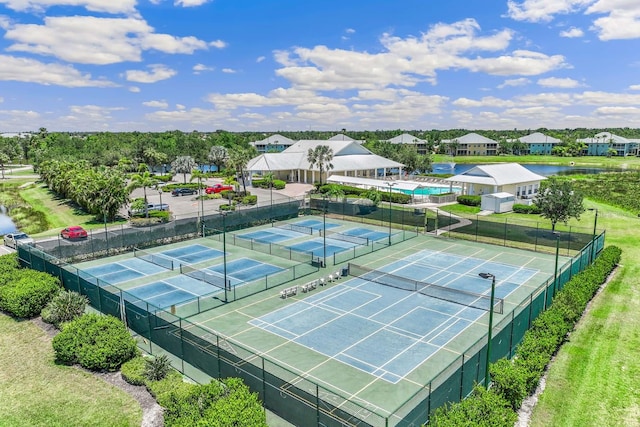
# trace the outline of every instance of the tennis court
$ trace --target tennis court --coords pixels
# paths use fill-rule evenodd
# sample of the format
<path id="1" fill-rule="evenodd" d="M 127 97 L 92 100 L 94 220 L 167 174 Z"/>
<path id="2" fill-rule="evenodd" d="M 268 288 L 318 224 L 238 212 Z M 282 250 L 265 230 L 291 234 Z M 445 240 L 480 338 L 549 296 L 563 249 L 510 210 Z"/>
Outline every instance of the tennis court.
<path id="1" fill-rule="evenodd" d="M 217 287 L 185 275 L 180 275 L 128 289 L 124 299 L 140 306 L 144 306 L 148 303 L 160 308 L 165 308 L 182 304 L 192 301 L 202 296 L 213 296 L 213 294 L 222 293 L 225 291 Z"/>
<path id="2" fill-rule="evenodd" d="M 506 277 L 496 284 L 496 294 L 502 298 L 507 297 L 513 290 L 533 277 L 538 271 L 470 257 L 466 257 L 425 250 L 385 266 L 378 271 L 366 269 L 357 272 L 362 277 L 354 278 L 288 306 L 248 322 L 253 325 L 392 383 L 396 383 L 442 348 L 484 314 L 489 309 L 488 298 L 484 298 L 486 310 L 481 309 L 483 301 L 470 301 L 474 306 L 464 305 L 472 294 L 474 299 L 491 292 L 491 282 L 478 277 L 478 272 L 489 271 L 501 272 L 500 277 Z M 442 286 L 445 290 L 435 289 L 412 292 L 403 278 Z M 439 268 L 439 261 L 443 261 L 447 268 Z M 392 277 L 380 273 L 392 273 Z"/>
<path id="3" fill-rule="evenodd" d="M 138 258 L 133 258 L 111 263 L 88 268 L 80 273 L 81 277 L 87 277 L 92 276 L 99 279 L 106 280 L 112 284 L 116 284 L 167 271 L 163 267 L 153 264 Z"/>
<path id="4" fill-rule="evenodd" d="M 283 299 L 279 292 L 257 294 L 209 312 L 203 312 L 188 318 L 195 328 L 212 331 L 226 341 L 229 348 L 235 343 L 295 373 L 294 377 L 286 376 L 288 382 L 314 395 L 316 389 L 306 390 L 308 380 L 323 387 L 322 398 L 338 405 L 342 397 L 377 414 L 392 413 L 415 394 L 425 392 L 424 385 L 438 376 L 472 345 L 486 337 L 489 313 L 491 281 L 480 277 L 479 273 L 490 273 L 496 276 L 494 326 L 512 315 L 516 307 L 528 300 L 553 275 L 554 255 L 462 241 L 419 236 L 385 249 L 362 256 L 337 268 L 353 274 L 301 292 L 302 282 L 298 282 L 298 292 Z M 495 353 L 509 348 L 509 342 L 496 342 Z M 322 269 L 325 278 L 336 270 Z M 568 261 L 568 257 L 560 257 L 560 268 Z M 366 414 L 359 414 L 359 418 L 366 420 Z"/>

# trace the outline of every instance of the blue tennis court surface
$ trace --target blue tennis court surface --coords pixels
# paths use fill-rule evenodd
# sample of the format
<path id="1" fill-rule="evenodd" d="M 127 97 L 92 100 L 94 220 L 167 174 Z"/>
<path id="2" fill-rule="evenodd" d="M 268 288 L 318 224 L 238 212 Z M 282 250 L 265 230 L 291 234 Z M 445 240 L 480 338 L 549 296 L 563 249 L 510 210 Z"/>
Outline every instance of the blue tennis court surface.
<path id="1" fill-rule="evenodd" d="M 308 227 L 312 228 L 317 231 L 324 229 L 324 228 L 329 229 L 342 226 L 339 224 L 329 222 L 325 222 L 320 220 L 312 219 L 309 218 L 304 220 L 295 222 L 290 224 Z"/>
<path id="2" fill-rule="evenodd" d="M 284 270 L 285 269 L 273 265 L 264 263 L 248 258 L 241 258 L 227 263 L 227 278 L 233 286 L 243 283 L 247 283 Z M 224 265 L 215 265 L 206 269 L 224 277 Z"/>
<path id="3" fill-rule="evenodd" d="M 167 257 L 172 258 L 187 264 L 195 264 L 223 256 L 223 252 L 203 245 L 195 244 L 160 252 L 158 254 Z"/>
<path id="4" fill-rule="evenodd" d="M 397 383 L 484 315 L 487 311 L 415 292 L 382 285 L 357 277 L 250 321 L 250 324 L 275 334 L 392 383 Z M 496 296 L 503 298 L 536 274 L 538 270 L 508 265 L 497 262 L 427 250 L 422 250 L 410 256 L 380 268 L 384 272 L 449 288 L 485 295 L 490 292 L 491 281 L 478 277 L 478 272 L 490 272 L 497 275 Z"/>
<path id="5" fill-rule="evenodd" d="M 288 246 L 286 247 L 292 250 L 302 252 L 309 252 L 313 254 L 313 257 L 324 257 L 325 251 L 324 242 L 322 238 L 315 238 L 307 241 Z M 334 243 L 327 242 L 326 247 L 326 256 L 329 257 L 334 255 L 332 254 L 343 252 L 351 249 L 357 245 L 353 243 L 334 240 L 327 236 L 327 239 Z"/>
<path id="6" fill-rule="evenodd" d="M 195 300 L 199 297 L 224 292 L 221 288 L 184 275 L 180 275 L 140 286 L 126 290 L 125 299 L 129 301 L 135 300 L 131 296 L 149 303 L 160 308 L 165 308 Z"/>
<path id="7" fill-rule="evenodd" d="M 389 234 L 387 233 L 373 230 L 366 228 L 361 227 L 357 228 L 353 228 L 348 230 L 342 231 L 339 233 L 351 236 L 366 238 L 372 241 L 376 241 L 380 240 L 384 238 L 388 238 Z"/>
<path id="8" fill-rule="evenodd" d="M 279 228 L 274 228 L 267 230 L 261 230 L 253 232 L 241 234 L 237 234 L 237 236 L 248 240 L 252 240 L 264 243 L 277 243 L 286 240 L 294 239 L 300 237 L 300 233 L 290 230 Z"/>
<path id="9" fill-rule="evenodd" d="M 121 261 L 88 268 L 79 271 L 81 277 L 87 278 L 86 274 L 105 281 L 110 284 L 116 284 L 146 276 L 168 271 L 161 267 L 136 258 Z"/>

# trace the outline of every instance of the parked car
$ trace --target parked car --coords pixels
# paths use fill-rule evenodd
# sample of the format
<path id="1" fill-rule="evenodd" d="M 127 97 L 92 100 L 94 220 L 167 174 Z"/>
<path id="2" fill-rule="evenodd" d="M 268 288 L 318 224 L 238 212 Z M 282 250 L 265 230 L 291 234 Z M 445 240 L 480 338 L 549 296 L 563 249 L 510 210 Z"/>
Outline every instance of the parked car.
<path id="1" fill-rule="evenodd" d="M 18 244 L 22 244 L 33 245 L 35 241 L 25 233 L 16 232 L 18 233 L 12 233 L 4 235 L 4 245 L 11 248 L 16 249 Z"/>
<path id="2" fill-rule="evenodd" d="M 177 188 L 173 190 L 172 189 L 171 195 L 174 196 L 180 196 L 197 194 L 198 190 L 190 188 Z"/>
<path id="3" fill-rule="evenodd" d="M 88 235 L 86 230 L 85 230 L 80 226 L 72 226 L 64 228 L 60 233 L 60 236 L 65 239 L 78 239 L 87 238 Z"/>
<path id="4" fill-rule="evenodd" d="M 169 206 L 170 205 L 162 203 L 164 204 L 149 203 L 147 206 L 146 210 L 149 211 L 167 211 L 169 210 Z M 133 215 L 144 214 L 145 212 L 145 208 L 140 208 L 142 209 L 137 209 L 129 210 L 129 216 Z"/>
<path id="5" fill-rule="evenodd" d="M 214 185 L 205 189 L 206 194 L 219 193 L 223 191 L 231 191 L 233 190 L 233 186 L 229 185 L 217 184 Z"/>

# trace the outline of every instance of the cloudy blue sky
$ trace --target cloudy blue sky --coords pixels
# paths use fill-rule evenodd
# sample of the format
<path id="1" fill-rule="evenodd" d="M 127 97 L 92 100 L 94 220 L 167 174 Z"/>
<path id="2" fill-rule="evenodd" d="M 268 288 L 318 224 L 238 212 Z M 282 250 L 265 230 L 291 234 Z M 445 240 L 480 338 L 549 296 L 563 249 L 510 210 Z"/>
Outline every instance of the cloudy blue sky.
<path id="1" fill-rule="evenodd" d="M 640 127 L 640 0 L 119 0 L 0 0 L 0 132 L 36 130 L 42 126 L 51 131 L 100 131 L 227 130 L 231 131 L 425 129 L 482 129 L 606 127 Z"/>

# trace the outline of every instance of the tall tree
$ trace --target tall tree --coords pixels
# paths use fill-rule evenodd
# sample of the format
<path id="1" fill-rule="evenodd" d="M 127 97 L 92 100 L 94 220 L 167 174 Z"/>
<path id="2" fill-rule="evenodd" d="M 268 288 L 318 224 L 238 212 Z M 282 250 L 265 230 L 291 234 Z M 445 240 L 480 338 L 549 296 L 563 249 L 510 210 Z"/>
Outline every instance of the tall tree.
<path id="1" fill-rule="evenodd" d="M 248 163 L 258 152 L 253 148 L 249 149 L 236 146 L 230 151 L 228 161 L 229 166 L 234 169 L 237 173 L 239 179 L 242 183 L 243 187 L 243 191 L 244 191 L 246 195 L 246 189 L 245 170 Z"/>
<path id="2" fill-rule="evenodd" d="M 208 159 L 212 164 L 216 166 L 218 173 L 222 168 L 227 161 L 228 157 L 228 150 L 223 146 L 215 145 L 210 148 L 208 155 Z"/>
<path id="3" fill-rule="evenodd" d="M 313 149 L 309 148 L 307 155 L 307 160 L 312 168 L 317 164 L 320 174 L 320 185 L 322 185 L 322 173 L 326 170 L 333 169 L 333 165 L 331 162 L 333 158 L 333 150 L 329 146 L 325 145 L 318 145 Z"/>
<path id="4" fill-rule="evenodd" d="M 148 201 L 146 192 L 146 188 L 151 187 L 155 185 L 157 181 L 151 174 L 148 170 L 140 173 L 132 174 L 130 183 L 128 187 L 129 193 L 133 190 L 137 188 L 143 188 L 143 191 L 145 203 L 145 216 L 148 217 Z"/>
<path id="5" fill-rule="evenodd" d="M 581 213 L 585 211 L 582 194 L 575 190 L 571 181 L 565 180 L 561 180 L 553 177 L 541 182 L 539 191 L 534 200 L 534 204 L 541 210 L 541 216 L 550 220 L 552 224 L 552 230 L 555 230 L 555 226 L 559 222 L 567 223 L 570 218 L 574 218 L 579 219 Z"/>
<path id="6" fill-rule="evenodd" d="M 194 159 L 190 156 L 178 156 L 171 164 L 172 170 L 176 173 L 183 173 L 184 182 L 186 185 L 186 174 L 191 172 L 197 165 Z"/>
<path id="7" fill-rule="evenodd" d="M 2 175 L 2 179 L 5 179 L 5 167 L 10 160 L 9 156 L 7 154 L 0 152 L 0 167 Z"/>
<path id="8" fill-rule="evenodd" d="M 190 182 L 197 178 L 198 182 L 198 195 L 200 199 L 201 208 L 202 214 L 201 218 L 204 218 L 204 199 L 202 193 L 202 180 L 207 178 L 207 174 L 198 168 L 194 168 L 191 172 Z"/>

